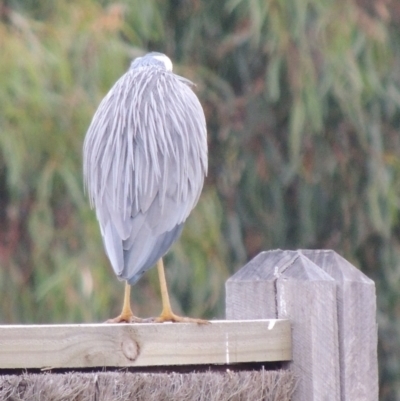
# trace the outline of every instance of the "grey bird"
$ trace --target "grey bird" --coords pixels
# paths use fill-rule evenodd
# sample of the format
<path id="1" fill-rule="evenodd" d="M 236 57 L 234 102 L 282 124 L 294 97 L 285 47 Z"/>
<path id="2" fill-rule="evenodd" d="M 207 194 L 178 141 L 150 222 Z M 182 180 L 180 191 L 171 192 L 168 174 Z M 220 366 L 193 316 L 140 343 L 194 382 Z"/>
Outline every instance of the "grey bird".
<path id="1" fill-rule="evenodd" d="M 130 305 L 130 286 L 136 283 L 146 271 L 157 263 L 163 307 L 162 314 L 154 321 L 194 321 L 200 323 L 205 321 L 177 316 L 172 312 L 166 285 L 162 258 L 181 233 L 185 221 L 198 201 L 207 171 L 207 137 L 205 116 L 201 104 L 192 89 L 193 82 L 173 73 L 171 60 L 162 53 L 153 52 L 135 59 L 128 70 L 114 85 L 100 104 L 93 118 L 86 135 L 83 148 L 83 166 L 85 187 L 99 222 L 105 250 L 114 271 L 118 278 L 126 281 L 124 303 L 121 315 L 109 322 L 130 322 L 142 320 L 133 315 Z"/>

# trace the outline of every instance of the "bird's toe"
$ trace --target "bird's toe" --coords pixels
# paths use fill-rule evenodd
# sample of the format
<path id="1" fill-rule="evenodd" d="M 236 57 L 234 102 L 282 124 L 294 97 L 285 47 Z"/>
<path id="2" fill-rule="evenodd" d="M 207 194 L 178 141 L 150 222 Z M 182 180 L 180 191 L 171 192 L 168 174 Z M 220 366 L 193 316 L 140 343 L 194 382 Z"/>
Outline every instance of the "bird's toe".
<path id="1" fill-rule="evenodd" d="M 117 323 L 143 323 L 144 321 L 144 319 L 139 318 L 133 315 L 124 315 L 122 314 L 112 319 L 108 319 L 105 323 L 112 323 L 110 324 Z"/>

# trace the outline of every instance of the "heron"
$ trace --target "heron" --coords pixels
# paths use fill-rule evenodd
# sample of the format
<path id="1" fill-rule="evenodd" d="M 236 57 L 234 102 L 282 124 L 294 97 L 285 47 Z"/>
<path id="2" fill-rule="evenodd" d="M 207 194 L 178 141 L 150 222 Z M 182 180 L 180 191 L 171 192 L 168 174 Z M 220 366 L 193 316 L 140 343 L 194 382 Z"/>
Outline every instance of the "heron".
<path id="1" fill-rule="evenodd" d="M 162 53 L 152 52 L 133 60 L 128 70 L 113 86 L 97 108 L 89 127 L 83 144 L 83 172 L 86 191 L 99 223 L 104 247 L 113 270 L 119 279 L 125 281 L 125 291 L 121 315 L 108 321 L 114 323 L 144 321 L 133 314 L 130 304 L 130 289 L 152 266 L 157 265 L 162 301 L 162 313 L 152 321 L 161 322 L 188 322 L 205 323 L 201 320 L 178 316 L 172 311 L 164 271 L 163 257 L 180 235 L 186 220 L 198 201 L 207 171 L 208 155 L 206 122 L 203 109 L 193 89 L 194 84 L 189 80 L 174 73 L 171 59 Z"/>

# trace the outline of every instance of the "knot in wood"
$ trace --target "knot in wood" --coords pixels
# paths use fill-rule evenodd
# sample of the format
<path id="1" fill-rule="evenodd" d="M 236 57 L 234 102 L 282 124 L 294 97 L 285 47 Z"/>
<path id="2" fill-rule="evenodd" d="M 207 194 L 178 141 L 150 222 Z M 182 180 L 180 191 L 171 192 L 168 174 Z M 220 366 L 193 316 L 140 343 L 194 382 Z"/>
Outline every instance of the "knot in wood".
<path id="1" fill-rule="evenodd" d="M 125 337 L 122 342 L 122 351 L 125 357 L 131 361 L 135 361 L 137 358 L 139 354 L 139 347 L 135 340 L 131 338 L 127 337 Z"/>

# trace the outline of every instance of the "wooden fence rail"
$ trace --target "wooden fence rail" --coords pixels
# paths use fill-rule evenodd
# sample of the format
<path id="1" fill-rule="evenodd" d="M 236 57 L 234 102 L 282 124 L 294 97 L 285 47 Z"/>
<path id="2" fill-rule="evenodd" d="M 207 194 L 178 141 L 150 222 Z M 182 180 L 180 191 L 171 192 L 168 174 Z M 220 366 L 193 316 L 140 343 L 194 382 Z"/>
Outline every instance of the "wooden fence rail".
<path id="1" fill-rule="evenodd" d="M 119 324 L 51 325 L 0 326 L 0 368 L 6 369 L 25 368 L 49 369 L 62 368 L 123 367 L 217 364 L 230 364 L 254 362 L 266 362 L 291 360 L 291 342 L 290 321 L 273 319 L 259 321 L 214 321 L 208 325 L 200 325 L 184 323 L 180 324 L 167 323 Z"/>

